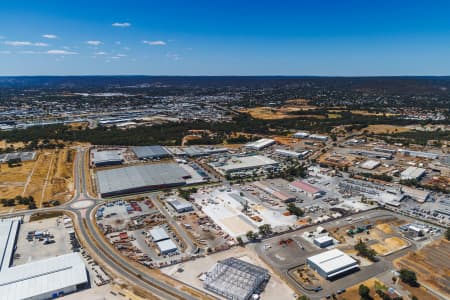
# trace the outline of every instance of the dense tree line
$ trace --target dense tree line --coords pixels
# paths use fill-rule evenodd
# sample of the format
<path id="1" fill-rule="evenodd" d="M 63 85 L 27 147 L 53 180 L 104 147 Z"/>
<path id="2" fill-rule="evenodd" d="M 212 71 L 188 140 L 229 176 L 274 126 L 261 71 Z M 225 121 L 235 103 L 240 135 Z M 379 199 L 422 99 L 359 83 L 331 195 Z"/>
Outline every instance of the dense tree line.
<path id="1" fill-rule="evenodd" d="M 19 195 L 14 198 L 6 199 L 1 199 L 0 201 L 4 207 L 10 207 L 18 205 L 27 205 L 28 207 L 28 209 L 36 209 L 37 207 L 34 199 L 32 196 L 24 197 L 23 197 Z"/>
<path id="2" fill-rule="evenodd" d="M 235 117 L 232 122 L 207 122 L 200 120 L 185 122 L 173 122 L 151 126 L 140 126 L 135 128 L 121 129 L 114 127 L 106 127 L 100 126 L 93 129 L 74 130 L 68 126 L 60 125 L 39 126 L 0 132 L 0 139 L 5 139 L 9 142 L 23 141 L 29 143 L 30 147 L 37 147 L 43 143 L 39 142 L 43 140 L 48 141 L 47 146 L 52 145 L 51 140 L 78 141 L 101 145 L 150 145 L 154 144 L 175 145 L 180 145 L 182 137 L 187 135 L 191 129 L 202 130 L 208 130 L 216 134 L 215 138 L 204 137 L 203 143 L 211 143 L 222 142 L 231 134 L 237 132 L 243 132 L 251 134 L 286 134 L 293 129 L 306 130 L 321 133 L 328 133 L 337 125 L 347 125 L 350 129 L 360 129 L 372 124 L 382 124 L 405 125 L 415 122 L 394 117 L 372 116 L 363 116 L 350 113 L 344 117 L 333 119 L 311 119 L 299 118 L 276 120 L 262 120 L 253 118 L 246 114 L 241 114 Z M 54 144 L 56 148 L 61 144 Z"/>

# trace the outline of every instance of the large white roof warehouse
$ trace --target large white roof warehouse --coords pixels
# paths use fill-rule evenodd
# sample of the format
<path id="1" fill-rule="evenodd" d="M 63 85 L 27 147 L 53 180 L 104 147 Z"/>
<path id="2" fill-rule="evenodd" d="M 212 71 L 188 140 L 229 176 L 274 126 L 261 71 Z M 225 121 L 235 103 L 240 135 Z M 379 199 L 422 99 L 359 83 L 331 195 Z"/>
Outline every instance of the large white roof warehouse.
<path id="1" fill-rule="evenodd" d="M 310 267 L 318 272 L 322 276 L 325 278 L 332 278 L 358 269 L 359 267 L 358 262 L 354 259 L 348 255 L 341 251 L 337 249 L 333 249 L 307 258 L 307 262 Z"/>
<path id="2" fill-rule="evenodd" d="M 239 171 L 249 170 L 258 168 L 265 167 L 275 166 L 279 164 L 278 162 L 267 157 L 259 155 L 252 155 L 254 156 L 233 157 L 229 160 L 228 160 L 226 164 L 218 166 L 214 166 L 219 172 L 223 174 L 227 174 Z"/>
<path id="3" fill-rule="evenodd" d="M 48 299 L 58 295 L 62 295 L 61 292 L 65 294 L 76 291 L 78 285 L 86 283 L 88 280 L 85 266 L 82 259 L 78 253 L 67 254 L 21 265 L 10 268 L 5 271 L 0 272 L 0 299 Z"/>
<path id="4" fill-rule="evenodd" d="M 0 220 L 0 299 L 31 299 L 36 300 L 53 298 L 76 291 L 80 285 L 88 283 L 88 277 L 85 265 L 79 253 L 71 253 L 16 266 L 10 267 L 13 257 L 17 236 L 21 221 L 18 217 L 13 219 L 8 219 Z"/>
<path id="5" fill-rule="evenodd" d="M 165 188 L 184 185 L 187 179 L 191 177 L 185 170 L 175 163 L 169 163 L 165 164 L 153 164 L 133 166 L 107 170 L 101 170 L 97 172 L 97 180 L 98 192 L 104 197 L 119 195 L 149 191 L 155 189 Z"/>

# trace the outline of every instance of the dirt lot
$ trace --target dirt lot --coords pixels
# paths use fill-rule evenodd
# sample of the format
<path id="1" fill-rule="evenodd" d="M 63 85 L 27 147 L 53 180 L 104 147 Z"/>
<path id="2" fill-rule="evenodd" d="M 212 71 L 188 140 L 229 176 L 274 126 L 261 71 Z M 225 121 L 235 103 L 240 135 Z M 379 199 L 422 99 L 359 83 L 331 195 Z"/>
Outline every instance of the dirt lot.
<path id="1" fill-rule="evenodd" d="M 439 240 L 425 247 L 418 251 L 409 253 L 403 257 L 394 261 L 394 265 L 399 269 L 404 268 L 414 271 L 418 278 L 419 283 L 429 286 L 449 298 L 450 298 L 450 261 L 449 257 L 450 249 L 450 241 L 443 240 Z"/>
<path id="2" fill-rule="evenodd" d="M 248 113 L 254 118 L 259 119 L 269 120 L 273 120 L 289 118 L 296 118 L 300 117 L 311 118 L 317 118 L 322 119 L 326 116 L 318 115 L 300 115 L 290 114 L 290 112 L 305 111 L 315 109 L 315 107 L 307 105 L 302 102 L 296 103 L 295 100 L 290 100 L 289 104 L 279 107 L 268 107 L 264 106 L 245 109 L 242 109 L 241 112 Z"/>
<path id="3" fill-rule="evenodd" d="M 214 250 L 220 250 L 229 248 L 227 241 L 224 237 L 225 234 L 221 231 L 214 229 L 210 222 L 208 222 L 202 225 L 199 225 L 199 216 L 197 212 L 193 212 L 191 213 L 182 215 L 177 218 L 177 220 L 181 226 L 191 225 L 191 228 L 186 230 L 195 242 L 198 247 L 203 248 L 210 248 Z"/>
<path id="4" fill-rule="evenodd" d="M 375 286 L 380 284 L 380 282 L 377 278 L 373 278 L 366 281 L 346 289 L 346 292 L 342 294 L 337 296 L 337 299 L 341 300 L 346 299 L 360 299 L 359 292 L 359 288 L 360 284 L 364 284 L 366 286 L 370 289 L 370 294 L 374 300 L 383 300 L 379 296 L 375 291 Z"/>
<path id="5" fill-rule="evenodd" d="M 384 223 L 383 223 L 376 225 L 376 228 L 382 231 L 386 234 L 392 234 L 393 232 L 393 230 L 390 224 Z"/>
<path id="6" fill-rule="evenodd" d="M 1 165 L 0 180 L 0 190 L 1 198 L 13 198 L 18 195 L 25 196 L 33 196 L 37 206 L 40 207 L 43 202 L 47 202 L 51 200 L 58 200 L 62 203 L 70 199 L 73 192 L 73 175 L 72 170 L 75 151 L 67 149 L 59 150 L 44 150 L 38 153 L 35 161 L 30 161 L 22 162 L 20 166 L 9 168 L 6 163 Z M 0 211 L 9 211 L 11 207 L 2 208 L 1 206 Z M 25 207 L 17 206 L 14 209 L 20 209 Z"/>
<path id="7" fill-rule="evenodd" d="M 400 238 L 396 237 L 390 237 L 392 238 L 387 238 L 383 240 L 383 241 L 370 246 L 373 249 L 379 254 L 381 255 L 385 255 L 392 252 L 399 250 L 408 245 L 408 243 L 404 240 Z"/>

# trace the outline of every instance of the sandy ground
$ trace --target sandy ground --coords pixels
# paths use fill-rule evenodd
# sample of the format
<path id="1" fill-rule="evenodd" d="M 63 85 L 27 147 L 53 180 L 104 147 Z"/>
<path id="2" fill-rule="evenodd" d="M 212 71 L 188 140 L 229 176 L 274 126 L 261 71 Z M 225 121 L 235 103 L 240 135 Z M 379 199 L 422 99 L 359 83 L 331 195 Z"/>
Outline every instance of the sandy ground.
<path id="1" fill-rule="evenodd" d="M 265 264 L 254 252 L 249 249 L 241 247 L 235 247 L 235 248 L 225 251 L 217 253 L 201 258 L 195 260 L 172 266 L 167 268 L 161 269 L 162 272 L 177 279 L 203 290 L 202 282 L 197 277 L 203 272 L 210 270 L 217 261 L 231 257 L 235 257 L 270 270 L 270 267 Z M 271 272 L 271 277 L 265 290 L 261 297 L 263 299 L 272 299 L 276 300 L 281 299 L 293 299 L 294 291 L 275 274 Z M 181 266 L 184 271 L 182 272 L 176 272 Z"/>
<path id="2" fill-rule="evenodd" d="M 64 299 L 71 300 L 87 299 L 92 300 L 135 300 L 156 299 L 160 299 L 155 296 L 153 297 L 150 295 L 143 295 L 139 296 L 138 293 L 134 293 L 131 289 L 123 287 L 113 284 L 108 284 L 110 285 L 98 286 L 65 296 Z"/>
<path id="3" fill-rule="evenodd" d="M 371 278 L 371 279 L 346 289 L 346 292 L 342 294 L 337 296 L 337 299 L 341 300 L 346 299 L 360 299 L 359 292 L 359 288 L 360 284 L 363 284 L 371 289 L 370 294 L 373 298 L 375 300 L 381 300 L 381 298 L 376 293 L 374 288 L 375 284 L 375 282 L 380 281 L 376 278 Z"/>
<path id="4" fill-rule="evenodd" d="M 382 231 L 386 234 L 392 234 L 393 232 L 391 225 L 386 223 L 382 223 L 377 225 L 376 224 L 376 228 Z"/>
<path id="5" fill-rule="evenodd" d="M 6 140 L 0 140 L 0 149 L 4 149 L 12 145 L 15 149 L 21 148 L 24 147 L 25 144 L 22 142 L 11 143 L 7 143 Z"/>
<path id="6" fill-rule="evenodd" d="M 449 257 L 450 249 L 450 242 L 443 239 L 430 244 L 418 251 L 410 252 L 405 256 L 394 261 L 394 265 L 399 269 L 404 268 L 414 271 L 418 278 L 418 282 L 429 287 L 434 289 L 446 297 L 450 299 L 450 261 Z"/>
<path id="7" fill-rule="evenodd" d="M 296 102 L 296 100 L 290 100 L 287 105 L 284 105 L 280 107 L 269 107 L 263 106 L 250 108 L 246 109 L 242 109 L 241 112 L 250 114 L 254 118 L 259 119 L 270 120 L 274 120 L 290 118 L 297 118 L 301 117 L 310 118 L 317 118 L 321 119 L 325 117 L 321 115 L 301 115 L 289 114 L 290 112 L 303 111 L 311 110 L 317 107 L 307 105 L 303 99 L 296 99 L 300 102 Z"/>
<path id="8" fill-rule="evenodd" d="M 379 254 L 381 255 L 385 255 L 391 252 L 399 250 L 404 247 L 408 245 L 408 243 L 404 240 L 400 238 L 396 237 L 390 237 L 392 238 L 387 238 L 382 241 L 384 242 L 377 243 L 373 245 L 369 246 L 373 249 Z"/>
<path id="9" fill-rule="evenodd" d="M 378 125 L 370 125 L 367 127 L 362 129 L 361 132 L 365 131 L 366 129 L 368 132 L 372 132 L 376 134 L 385 133 L 397 133 L 411 131 L 411 129 L 407 127 L 390 125 L 386 124 L 380 124 Z"/>
<path id="10" fill-rule="evenodd" d="M 399 284 L 404 291 L 408 291 L 410 296 L 412 297 L 412 295 L 416 296 L 419 299 L 433 300 L 437 300 L 440 299 L 436 297 L 429 292 L 428 292 L 426 288 L 422 286 L 420 287 L 412 287 L 407 284 L 405 284 L 399 280 Z"/>
<path id="11" fill-rule="evenodd" d="M 7 164 L 2 164 L 0 168 L 0 192 L 1 198 L 13 198 L 18 195 L 25 196 L 33 196 L 38 207 L 45 201 L 58 200 L 62 203 L 68 200 L 72 197 L 73 189 L 73 174 L 72 170 L 73 166 L 74 150 L 63 149 L 61 150 L 44 150 L 38 153 L 35 161 L 30 161 L 22 162 L 21 166 L 9 168 Z M 10 207 L 5 208 L 1 207 L 0 211 L 11 211 Z M 12 209 L 19 209 L 24 208 L 23 206 L 17 206 Z"/>

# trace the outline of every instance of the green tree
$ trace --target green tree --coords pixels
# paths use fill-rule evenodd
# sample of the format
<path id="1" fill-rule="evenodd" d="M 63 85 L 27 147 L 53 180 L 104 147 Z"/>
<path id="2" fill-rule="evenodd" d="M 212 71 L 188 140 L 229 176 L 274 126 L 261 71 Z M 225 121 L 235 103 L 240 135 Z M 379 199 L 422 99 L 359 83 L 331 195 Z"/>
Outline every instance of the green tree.
<path id="1" fill-rule="evenodd" d="M 401 269 L 400 272 L 400 279 L 411 286 L 415 287 L 419 286 L 415 272 L 412 271 L 407 269 Z"/>
<path id="2" fill-rule="evenodd" d="M 287 206 L 287 210 L 292 214 L 298 217 L 302 217 L 304 215 L 304 211 L 300 208 L 295 205 L 295 204 L 291 202 Z"/>
<path id="3" fill-rule="evenodd" d="M 450 240 L 450 227 L 448 228 L 447 229 L 445 233 L 445 236 L 447 240 Z"/>
<path id="4" fill-rule="evenodd" d="M 359 294 L 361 298 L 362 299 L 366 300 L 367 299 L 371 299 L 370 293 L 370 289 L 366 286 L 362 284 L 359 287 L 358 292 L 359 290 Z"/>
<path id="5" fill-rule="evenodd" d="M 270 224 L 264 224 L 260 226 L 259 227 L 259 231 L 260 235 L 265 236 L 266 236 L 272 233 L 272 229 Z"/>
<path id="6" fill-rule="evenodd" d="M 252 231 L 248 231 L 246 234 L 247 239 L 250 241 L 252 241 L 256 239 L 257 238 L 257 234 Z"/>
<path id="7" fill-rule="evenodd" d="M 376 261 L 376 251 L 370 248 L 361 240 L 359 240 L 359 242 L 355 245 L 354 249 L 358 251 L 358 255 L 365 257 L 370 260 L 372 261 Z"/>

